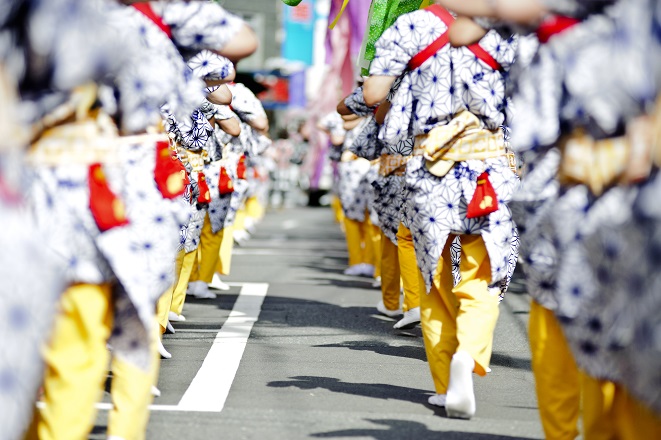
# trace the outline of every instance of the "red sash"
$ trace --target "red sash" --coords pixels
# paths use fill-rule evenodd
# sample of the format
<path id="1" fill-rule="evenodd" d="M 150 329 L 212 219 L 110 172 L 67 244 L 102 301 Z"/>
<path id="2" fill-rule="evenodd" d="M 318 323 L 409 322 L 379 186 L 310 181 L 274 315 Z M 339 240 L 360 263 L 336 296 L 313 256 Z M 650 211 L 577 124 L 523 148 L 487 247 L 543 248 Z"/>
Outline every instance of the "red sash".
<path id="1" fill-rule="evenodd" d="M 580 23 L 580 20 L 570 17 L 562 16 L 551 16 L 543 21 L 539 26 L 537 30 L 537 36 L 539 41 L 543 44 L 547 43 L 552 36 L 559 34 L 579 23 Z"/>
<path id="2" fill-rule="evenodd" d="M 163 19 L 154 12 L 150 4 L 145 2 L 146 3 L 134 3 L 130 5 L 140 12 L 148 18 L 155 24 L 171 39 L 172 35 L 171 27 L 164 22 Z"/>
<path id="3" fill-rule="evenodd" d="M 449 12 L 438 4 L 434 4 L 424 9 L 439 17 L 447 27 L 449 29 L 420 52 L 411 58 L 408 65 L 409 69 L 413 70 L 419 67 L 426 61 L 433 56 L 449 42 L 449 37 L 448 32 L 451 25 L 455 19 Z M 502 66 L 485 50 L 477 43 L 467 46 L 467 47 L 475 56 L 494 70 L 502 70 Z"/>

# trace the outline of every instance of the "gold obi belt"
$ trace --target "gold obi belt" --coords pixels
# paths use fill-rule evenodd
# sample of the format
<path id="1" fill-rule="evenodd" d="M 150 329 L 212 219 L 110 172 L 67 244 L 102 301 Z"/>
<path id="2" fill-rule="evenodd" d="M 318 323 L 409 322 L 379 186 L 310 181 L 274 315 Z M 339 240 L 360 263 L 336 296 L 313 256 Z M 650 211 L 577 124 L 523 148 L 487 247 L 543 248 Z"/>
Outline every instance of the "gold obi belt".
<path id="1" fill-rule="evenodd" d="M 144 143 L 169 142 L 168 136 L 163 133 L 162 126 L 153 128 L 150 133 L 128 136 L 120 136 L 117 127 L 111 117 L 101 109 L 91 109 L 96 99 L 97 89 L 95 84 L 86 84 L 73 91 L 69 100 L 46 115 L 32 127 L 32 140 L 27 156 L 27 162 L 35 166 L 83 165 L 102 164 L 117 164 L 121 162 L 122 147 Z"/>
<path id="2" fill-rule="evenodd" d="M 343 152 L 341 156 L 340 162 L 347 162 L 358 161 L 371 162 L 366 159 L 358 156 L 352 152 L 348 150 L 343 151 Z"/>
<path id="3" fill-rule="evenodd" d="M 188 150 L 182 147 L 177 147 L 177 155 L 181 161 L 185 164 L 190 164 L 194 172 L 199 172 L 203 171 L 205 163 L 209 162 L 208 154 L 206 150 L 195 152 Z"/>
<path id="4" fill-rule="evenodd" d="M 585 184 L 594 195 L 598 196 L 611 186 L 619 184 L 631 184 L 646 180 L 654 168 L 661 168 L 661 98 L 658 98 L 654 113 L 633 119 L 628 123 L 625 136 L 596 140 L 580 129 L 560 139 L 560 148 L 562 156 L 558 175 L 560 183 L 564 185 Z"/>
<path id="5" fill-rule="evenodd" d="M 446 175 L 456 162 L 471 160 L 483 160 L 506 156 L 507 152 L 505 147 L 502 129 L 490 130 L 482 128 L 480 120 L 470 112 L 463 111 L 455 116 L 448 124 L 434 128 L 426 135 L 416 136 L 415 147 L 423 150 L 423 155 L 427 162 L 426 167 L 431 174 L 441 177 Z"/>
<path id="6" fill-rule="evenodd" d="M 122 147 L 142 143 L 169 142 L 168 136 L 164 134 L 145 134 L 129 136 L 119 136 L 113 122 L 109 116 L 101 112 L 92 112 L 89 116 L 83 119 L 64 123 L 44 130 L 36 140 L 32 143 L 27 156 L 27 162 L 35 166 L 88 165 L 97 163 L 108 164 L 121 164 Z"/>
<path id="7" fill-rule="evenodd" d="M 382 154 L 379 159 L 379 174 L 382 176 L 387 176 L 392 175 L 401 176 L 405 174 L 406 169 L 406 165 L 411 156 L 394 155 L 388 154 Z"/>

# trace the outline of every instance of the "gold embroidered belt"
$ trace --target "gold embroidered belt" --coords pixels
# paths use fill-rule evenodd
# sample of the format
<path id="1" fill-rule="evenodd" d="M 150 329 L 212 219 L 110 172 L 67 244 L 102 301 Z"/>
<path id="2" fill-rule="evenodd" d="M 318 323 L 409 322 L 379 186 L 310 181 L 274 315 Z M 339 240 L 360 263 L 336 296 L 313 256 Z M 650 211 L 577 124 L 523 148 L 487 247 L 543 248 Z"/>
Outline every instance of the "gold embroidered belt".
<path id="1" fill-rule="evenodd" d="M 382 154 L 379 159 L 379 174 L 382 176 L 396 175 L 400 176 L 405 174 L 406 165 L 411 156 L 409 156 Z"/>
<path id="2" fill-rule="evenodd" d="M 433 129 L 426 135 L 416 136 L 415 147 L 423 149 L 423 155 L 427 161 L 426 165 L 429 172 L 439 177 L 444 176 L 457 162 L 469 160 L 483 160 L 507 155 L 503 134 L 500 129 L 492 130 L 481 128 L 480 120 L 470 112 L 463 111 L 447 124 Z"/>
<path id="3" fill-rule="evenodd" d="M 109 164 L 116 164 L 121 163 L 122 147 L 142 143 L 155 143 L 160 141 L 169 142 L 168 136 L 164 134 L 145 134 L 130 136 L 115 136 L 111 133 L 100 131 L 97 126 L 98 120 L 84 120 L 64 124 L 45 130 L 37 140 L 32 143 L 27 155 L 27 162 L 35 166 L 53 166 L 74 164 L 79 165 L 88 165 L 96 163 Z"/>

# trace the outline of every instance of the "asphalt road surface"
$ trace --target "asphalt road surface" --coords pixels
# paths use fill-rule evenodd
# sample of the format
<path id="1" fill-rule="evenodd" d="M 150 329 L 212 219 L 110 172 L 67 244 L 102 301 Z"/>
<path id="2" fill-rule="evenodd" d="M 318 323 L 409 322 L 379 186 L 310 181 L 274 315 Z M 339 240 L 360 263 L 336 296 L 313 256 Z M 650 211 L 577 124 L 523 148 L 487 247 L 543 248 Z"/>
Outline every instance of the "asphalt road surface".
<path id="1" fill-rule="evenodd" d="M 392 330 L 393 320 L 376 315 L 375 305 L 380 300 L 380 291 L 371 287 L 371 280 L 341 275 L 347 263 L 346 248 L 339 226 L 333 223 L 330 210 L 321 208 L 294 208 L 268 214 L 251 241 L 235 251 L 231 278 L 232 288 L 214 300 L 187 299 L 184 323 L 175 323 L 176 334 L 166 336 L 164 344 L 174 357 L 162 361 L 158 386 L 163 394 L 153 402 L 147 438 L 151 440 L 254 439 L 370 439 L 385 440 L 426 439 L 507 440 L 544 438 L 538 418 L 526 331 L 530 301 L 516 278 L 501 307 L 490 374 L 484 378 L 476 377 L 477 414 L 471 421 L 448 419 L 443 410 L 426 404 L 434 389 L 425 357 L 420 327 L 406 331 Z M 91 439 L 105 439 L 107 405 L 102 405 Z"/>

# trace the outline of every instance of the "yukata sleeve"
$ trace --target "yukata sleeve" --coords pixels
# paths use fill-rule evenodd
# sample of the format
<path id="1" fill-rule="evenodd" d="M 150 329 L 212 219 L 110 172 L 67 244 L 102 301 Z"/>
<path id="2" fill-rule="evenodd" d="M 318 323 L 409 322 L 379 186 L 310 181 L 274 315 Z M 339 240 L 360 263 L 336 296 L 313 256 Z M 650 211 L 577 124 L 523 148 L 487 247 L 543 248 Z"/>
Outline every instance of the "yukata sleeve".
<path id="1" fill-rule="evenodd" d="M 178 125 L 182 140 L 182 146 L 187 149 L 194 151 L 201 151 L 204 147 L 213 129 L 201 110 L 199 109 L 194 111 L 190 117 L 179 122 Z"/>
<path id="2" fill-rule="evenodd" d="M 229 106 L 225 105 L 216 105 L 214 104 L 215 113 L 214 114 L 215 119 L 220 120 L 225 120 L 230 119 L 237 116 L 236 115 L 232 110 L 231 110 Z"/>
<path id="3" fill-rule="evenodd" d="M 398 18 L 392 26 L 385 31 L 375 44 L 375 53 L 374 58 L 370 67 L 370 76 L 390 76 L 399 77 L 406 71 L 410 59 L 417 53 L 415 43 L 417 39 L 417 23 L 421 18 L 424 22 L 428 21 L 426 11 L 418 11 L 413 13 L 404 15 Z"/>
<path id="4" fill-rule="evenodd" d="M 363 93 L 363 88 L 362 86 L 355 89 L 349 96 L 345 98 L 344 103 L 348 109 L 358 116 L 365 116 L 371 114 L 377 108 L 374 106 L 370 107 L 365 104 Z"/>
<path id="5" fill-rule="evenodd" d="M 268 148 L 272 146 L 272 141 L 267 137 L 259 133 L 254 132 L 253 141 L 248 152 L 250 157 L 255 157 L 260 156 L 265 153 Z"/>
<path id="6" fill-rule="evenodd" d="M 251 121 L 259 117 L 266 117 L 265 111 L 259 99 L 245 85 L 237 83 L 233 85 L 230 89 L 233 96 L 232 101 L 232 108 L 241 118 L 247 121 Z"/>
<path id="7" fill-rule="evenodd" d="M 200 107 L 199 106 L 199 111 L 203 114 L 206 119 L 208 120 L 215 116 L 215 112 L 216 112 L 214 105 L 208 101 L 204 101 Z"/>
<path id="8" fill-rule="evenodd" d="M 379 127 L 374 117 L 369 117 L 369 120 L 364 125 L 361 131 L 357 135 L 350 147 L 349 150 L 358 156 L 370 160 L 376 159 L 381 155 L 382 145 L 378 141 Z"/>
<path id="9" fill-rule="evenodd" d="M 379 132 L 378 138 L 390 148 L 397 146 L 400 143 L 411 137 L 411 117 L 414 108 L 413 101 L 411 77 L 407 75 L 402 78 L 398 88 L 390 97 L 391 107 Z"/>
<path id="10" fill-rule="evenodd" d="M 333 135 L 338 136 L 345 136 L 346 132 L 343 127 L 343 122 L 341 116 L 336 112 L 332 112 L 322 117 L 318 124 L 323 128 L 328 131 Z"/>
<path id="11" fill-rule="evenodd" d="M 203 50 L 188 60 L 187 64 L 192 70 L 195 76 L 204 80 L 223 80 L 229 77 L 235 71 L 233 63 L 228 59 L 209 50 Z"/>
<path id="12" fill-rule="evenodd" d="M 215 2 L 178 2 L 164 5 L 163 14 L 163 20 L 171 27 L 173 39 L 178 46 L 193 50 L 201 50 L 205 49 L 220 50 L 232 39 L 245 23 L 242 19 L 226 10 Z"/>

